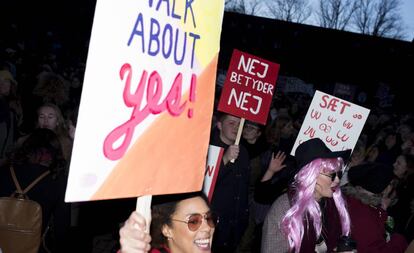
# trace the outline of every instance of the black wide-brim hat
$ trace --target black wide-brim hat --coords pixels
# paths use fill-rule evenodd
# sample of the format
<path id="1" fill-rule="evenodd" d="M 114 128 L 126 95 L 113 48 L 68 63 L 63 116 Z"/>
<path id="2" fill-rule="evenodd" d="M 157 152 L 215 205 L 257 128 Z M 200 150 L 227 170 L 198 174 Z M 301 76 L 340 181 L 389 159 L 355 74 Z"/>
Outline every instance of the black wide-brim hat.
<path id="1" fill-rule="evenodd" d="M 299 168 L 303 168 L 302 167 L 316 159 L 321 158 L 336 158 L 341 157 L 346 165 L 351 153 L 351 149 L 346 150 L 342 151 L 331 151 L 321 139 L 317 138 L 313 138 L 306 141 L 300 144 L 297 148 L 295 152 L 295 157 L 298 167 Z"/>

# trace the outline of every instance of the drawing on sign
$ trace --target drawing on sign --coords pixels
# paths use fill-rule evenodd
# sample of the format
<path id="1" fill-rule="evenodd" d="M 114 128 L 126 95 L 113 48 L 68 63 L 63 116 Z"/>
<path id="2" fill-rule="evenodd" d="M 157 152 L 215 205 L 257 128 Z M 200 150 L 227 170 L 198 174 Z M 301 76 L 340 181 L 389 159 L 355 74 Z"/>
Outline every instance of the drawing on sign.
<path id="1" fill-rule="evenodd" d="M 324 141 L 326 145 L 334 151 L 349 149 L 353 149 L 369 113 L 369 110 L 336 97 L 324 93 L 319 91 L 316 91 L 302 126 L 291 153 L 293 156 L 296 148 L 302 142 L 312 138 L 319 138 Z"/>

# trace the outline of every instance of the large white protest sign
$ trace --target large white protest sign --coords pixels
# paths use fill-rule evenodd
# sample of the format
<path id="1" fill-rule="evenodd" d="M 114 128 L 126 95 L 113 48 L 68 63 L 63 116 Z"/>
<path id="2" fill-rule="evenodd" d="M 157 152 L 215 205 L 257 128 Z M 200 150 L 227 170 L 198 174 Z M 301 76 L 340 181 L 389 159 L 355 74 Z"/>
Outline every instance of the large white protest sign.
<path id="1" fill-rule="evenodd" d="M 178 0 L 120 0 L 97 0 L 80 105 L 78 121 L 71 161 L 65 200 L 69 202 L 119 198 L 196 191 L 201 189 L 203 181 L 214 100 L 216 68 L 218 59 L 221 26 L 225 0 L 198 1 Z"/>

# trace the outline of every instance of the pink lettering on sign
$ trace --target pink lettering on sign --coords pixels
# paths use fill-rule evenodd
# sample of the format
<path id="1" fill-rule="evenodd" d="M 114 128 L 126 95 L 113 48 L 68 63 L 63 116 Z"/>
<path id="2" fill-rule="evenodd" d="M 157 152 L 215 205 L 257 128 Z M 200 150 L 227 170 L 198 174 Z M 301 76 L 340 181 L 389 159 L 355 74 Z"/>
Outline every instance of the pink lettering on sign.
<path id="1" fill-rule="evenodd" d="M 143 70 L 140 81 L 135 93 L 131 93 L 132 66 L 126 63 L 120 68 L 120 76 L 121 80 L 125 80 L 125 87 L 123 93 L 124 104 L 128 107 L 132 107 L 133 109 L 130 119 L 117 127 L 108 134 L 104 141 L 103 152 L 106 157 L 111 160 L 118 160 L 123 156 L 131 142 L 135 127 L 148 117 L 151 114 L 155 115 L 166 111 L 172 116 L 179 116 L 184 111 L 187 101 L 181 103 L 182 95 L 182 73 L 178 73 L 173 82 L 170 90 L 164 100 L 160 102 L 163 86 L 162 78 L 157 71 L 153 71 L 148 77 L 147 71 Z M 189 101 L 194 103 L 195 99 L 196 76 L 194 73 L 191 78 L 190 95 Z M 146 95 L 147 104 L 140 109 L 144 94 L 146 88 Z M 113 147 L 115 142 L 123 136 L 125 137 L 117 148 Z M 191 107 L 188 111 L 188 117 L 190 118 L 194 115 Z"/>
<path id="2" fill-rule="evenodd" d="M 334 117 L 328 116 L 328 121 L 332 122 L 333 123 L 337 122 L 336 121 L 336 119 Z"/>
<path id="3" fill-rule="evenodd" d="M 344 120 L 343 125 L 345 128 L 349 129 L 353 127 L 353 125 L 350 121 Z"/>
<path id="4" fill-rule="evenodd" d="M 350 104 L 344 101 L 343 101 L 336 98 L 329 99 L 331 98 L 327 95 L 323 95 L 322 98 L 322 102 L 319 104 L 321 108 L 325 108 L 331 110 L 332 112 L 336 112 L 339 109 L 340 114 L 343 114 L 346 108 L 351 106 L 350 105 Z M 338 102 L 340 103 L 338 106 Z M 336 107 L 340 106 L 339 107 L 339 108 Z"/>
<path id="5" fill-rule="evenodd" d="M 312 109 L 311 116 L 311 118 L 315 118 L 317 120 L 321 117 L 321 113 L 317 111 L 314 111 L 314 109 Z"/>
<path id="6" fill-rule="evenodd" d="M 324 123 L 322 123 L 319 125 L 319 129 L 324 132 L 326 133 L 330 133 L 331 130 L 331 126 L 328 125 Z"/>
<path id="7" fill-rule="evenodd" d="M 341 131 L 339 129 L 336 135 L 336 137 L 342 141 L 342 142 L 346 142 L 349 138 L 350 137 L 345 134 L 345 133 L 341 135 Z"/>
<path id="8" fill-rule="evenodd" d="M 312 127 L 308 126 L 307 130 L 305 130 L 304 135 L 309 135 L 312 139 L 314 136 L 316 131 Z"/>
<path id="9" fill-rule="evenodd" d="M 358 119 L 362 119 L 362 115 L 360 114 L 355 114 L 354 113 L 353 118 Z"/>
<path id="10" fill-rule="evenodd" d="M 326 136 L 325 140 L 327 140 L 325 141 L 333 146 L 336 146 L 338 143 L 338 141 L 336 141 L 332 138 L 328 136 Z"/>

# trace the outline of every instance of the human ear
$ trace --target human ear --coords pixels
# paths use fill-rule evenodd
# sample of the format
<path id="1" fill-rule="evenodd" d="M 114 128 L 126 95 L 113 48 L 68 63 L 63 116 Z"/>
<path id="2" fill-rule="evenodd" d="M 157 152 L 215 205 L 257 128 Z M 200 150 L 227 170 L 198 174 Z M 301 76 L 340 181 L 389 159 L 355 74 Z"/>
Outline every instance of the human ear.
<path id="1" fill-rule="evenodd" d="M 167 225 L 165 224 L 163 225 L 161 230 L 163 235 L 169 240 L 171 239 L 173 234 L 171 228 Z"/>
<path id="2" fill-rule="evenodd" d="M 219 121 L 217 123 L 217 127 L 221 132 L 222 128 L 222 123 L 223 122 Z"/>

